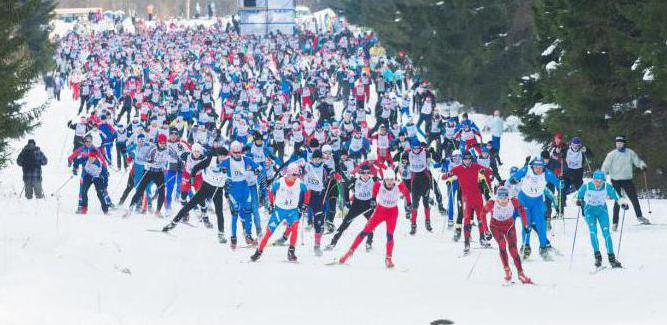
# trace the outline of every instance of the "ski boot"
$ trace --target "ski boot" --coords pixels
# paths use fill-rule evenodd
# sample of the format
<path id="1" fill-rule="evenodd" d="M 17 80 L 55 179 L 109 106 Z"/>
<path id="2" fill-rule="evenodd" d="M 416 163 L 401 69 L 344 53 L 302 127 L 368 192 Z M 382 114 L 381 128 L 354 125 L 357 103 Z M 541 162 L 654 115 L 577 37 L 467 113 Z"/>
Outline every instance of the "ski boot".
<path id="1" fill-rule="evenodd" d="M 594 254 L 595 261 L 594 265 L 596 268 L 600 268 L 602 264 L 602 257 L 600 252 L 599 251 L 595 251 Z"/>
<path id="2" fill-rule="evenodd" d="M 204 216 L 202 219 L 202 221 L 205 227 L 209 229 L 213 227 L 213 226 L 210 222 L 207 216 Z"/>
<path id="3" fill-rule="evenodd" d="M 322 256 L 323 253 L 320 247 L 320 245 L 315 245 L 314 248 L 314 252 L 315 256 Z"/>
<path id="4" fill-rule="evenodd" d="M 258 249 L 257 249 L 254 254 L 250 257 L 250 260 L 253 262 L 255 262 L 261 257 L 262 253 L 263 252 Z"/>
<path id="5" fill-rule="evenodd" d="M 650 221 L 646 218 L 642 216 L 637 216 L 637 220 L 641 223 L 639 224 L 645 225 L 649 225 L 650 223 Z"/>
<path id="6" fill-rule="evenodd" d="M 510 282 L 512 279 L 512 275 L 511 271 L 509 267 L 505 267 L 504 269 L 505 275 L 504 279 L 506 282 Z"/>
<path id="7" fill-rule="evenodd" d="M 80 207 L 82 206 L 78 207 L 75 213 L 77 214 L 81 214 L 83 215 L 87 214 L 87 207 Z"/>
<path id="8" fill-rule="evenodd" d="M 491 232 L 488 231 L 483 234 L 484 238 L 487 242 L 490 242 L 491 241 L 493 237 L 491 233 Z"/>
<path id="9" fill-rule="evenodd" d="M 353 251 L 352 250 L 348 250 L 339 260 L 339 264 L 343 264 L 353 255 Z"/>
<path id="10" fill-rule="evenodd" d="M 231 243 L 230 246 L 234 251 L 237 247 L 237 238 L 236 236 L 232 236 L 230 239 Z"/>
<path id="11" fill-rule="evenodd" d="M 524 271 L 520 271 L 518 275 L 519 280 L 524 284 L 533 284 L 533 281 L 522 272 Z"/>
<path id="12" fill-rule="evenodd" d="M 175 228 L 176 227 L 176 223 L 174 223 L 173 221 L 163 227 L 162 232 L 168 232 Z"/>
<path id="13" fill-rule="evenodd" d="M 180 222 L 183 223 L 188 223 L 189 221 L 189 214 L 186 213 L 183 217 Z"/>
<path id="14" fill-rule="evenodd" d="M 448 229 L 453 227 L 454 225 L 454 221 L 452 220 L 448 220 L 447 225 L 447 227 Z"/>
<path id="15" fill-rule="evenodd" d="M 395 266 L 393 262 L 392 263 L 392 258 L 391 256 L 387 256 L 385 260 L 385 264 L 388 269 L 391 268 L 393 268 Z"/>
<path id="16" fill-rule="evenodd" d="M 461 236 L 461 229 L 459 228 L 458 227 L 455 231 L 455 233 L 453 237 L 453 241 L 456 242 L 458 242 L 460 240 Z"/>
<path id="17" fill-rule="evenodd" d="M 447 211 L 441 204 L 439 205 L 438 206 L 438 210 L 441 216 L 444 216 L 447 212 Z"/>
<path id="18" fill-rule="evenodd" d="M 325 246 L 324 250 L 326 251 L 330 251 L 334 249 L 336 245 L 332 243 L 328 244 L 327 246 Z"/>
<path id="19" fill-rule="evenodd" d="M 548 248 L 544 247 L 545 248 L 541 247 L 539 249 L 539 253 L 543 260 L 547 261 L 551 259 L 549 254 L 548 253 Z"/>
<path id="20" fill-rule="evenodd" d="M 367 242 L 365 246 L 366 251 L 369 252 L 372 250 L 372 243 Z"/>
<path id="21" fill-rule="evenodd" d="M 480 235 L 480 240 L 479 238 L 480 246 L 483 248 L 489 248 L 491 246 L 490 242 L 486 239 L 484 235 Z"/>
<path id="22" fill-rule="evenodd" d="M 622 267 L 621 263 L 617 260 L 616 259 L 614 254 L 608 254 L 608 256 L 609 264 L 610 264 L 612 268 L 622 268 Z"/>
<path id="23" fill-rule="evenodd" d="M 612 226 L 612 230 L 613 232 L 617 232 L 618 230 L 618 224 L 616 223 L 615 222 Z"/>
<path id="24" fill-rule="evenodd" d="M 335 230 L 335 226 L 332 222 L 328 221 L 325 224 L 326 231 L 325 234 L 330 234 L 334 232 Z"/>
<path id="25" fill-rule="evenodd" d="M 163 218 L 163 215 L 160 210 L 156 210 L 155 212 L 154 210 L 154 216 L 158 218 Z"/>
<path id="26" fill-rule="evenodd" d="M 295 247 L 293 246 L 289 246 L 288 250 L 288 254 L 287 255 L 288 261 L 292 262 L 296 262 L 297 261 L 297 257 L 295 254 Z"/>
<path id="27" fill-rule="evenodd" d="M 552 230 L 552 227 L 551 220 L 548 220 L 547 223 L 547 231 L 551 232 L 550 231 Z"/>
<path id="28" fill-rule="evenodd" d="M 417 227 L 415 223 L 412 223 L 411 225 L 411 229 L 409 233 L 411 235 L 415 235 L 416 233 L 416 231 Z"/>
<path id="29" fill-rule="evenodd" d="M 524 260 L 531 256 L 531 249 L 529 245 L 524 245 L 526 246 L 522 247 L 523 254 L 523 258 Z"/>
<path id="30" fill-rule="evenodd" d="M 287 237 L 283 236 L 278 239 L 274 241 L 273 246 L 284 246 L 288 239 Z"/>
<path id="31" fill-rule="evenodd" d="M 256 240 L 252 238 L 251 234 L 246 234 L 245 236 L 245 240 L 246 244 L 250 246 L 254 246 L 257 245 L 257 241 Z"/>
<path id="32" fill-rule="evenodd" d="M 465 238 L 464 243 L 464 255 L 465 255 L 469 254 L 470 250 L 470 238 L 468 237 L 469 238 Z"/>
<path id="33" fill-rule="evenodd" d="M 426 219 L 425 222 L 425 227 L 428 232 L 431 232 L 432 230 L 430 219 Z"/>
<path id="34" fill-rule="evenodd" d="M 227 242 L 227 240 L 225 236 L 224 232 L 219 232 L 218 235 L 218 240 L 220 244 L 226 244 Z"/>

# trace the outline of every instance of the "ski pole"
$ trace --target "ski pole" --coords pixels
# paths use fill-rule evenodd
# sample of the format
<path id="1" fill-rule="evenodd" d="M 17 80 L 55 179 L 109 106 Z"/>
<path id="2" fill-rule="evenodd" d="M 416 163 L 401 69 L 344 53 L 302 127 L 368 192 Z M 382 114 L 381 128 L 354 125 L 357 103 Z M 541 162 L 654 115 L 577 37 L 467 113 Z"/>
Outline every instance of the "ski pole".
<path id="1" fill-rule="evenodd" d="M 581 214 L 581 209 L 577 209 L 577 215 L 573 240 L 571 253 L 570 264 L 569 266 L 570 270 L 571 270 L 573 262 L 574 251 L 575 247 L 576 239 L 578 228 L 579 218 Z"/>
<path id="2" fill-rule="evenodd" d="M 648 186 L 647 181 L 647 175 L 646 171 L 643 171 L 643 176 L 646 194 L 647 196 L 646 198 L 648 206 L 648 213 L 651 214 L 652 214 L 652 212 L 650 202 L 650 198 Z"/>
<path id="3" fill-rule="evenodd" d="M 174 174 L 174 175 L 161 185 L 157 187 L 155 192 L 149 199 L 149 201 L 151 201 L 158 195 L 158 191 L 162 188 L 169 182 L 174 179 L 177 175 L 178 174 Z"/>
<path id="4" fill-rule="evenodd" d="M 623 209 L 623 213 L 621 223 L 621 227 L 619 237 L 619 241 L 616 253 L 616 257 L 617 256 L 620 254 L 621 244 L 623 232 L 624 221 L 626 213 L 626 211 L 627 210 Z"/>
<path id="5" fill-rule="evenodd" d="M 74 175 L 71 175 L 56 191 L 51 194 L 51 198 L 52 197 L 59 193 L 62 188 L 71 181 L 74 177 Z"/>

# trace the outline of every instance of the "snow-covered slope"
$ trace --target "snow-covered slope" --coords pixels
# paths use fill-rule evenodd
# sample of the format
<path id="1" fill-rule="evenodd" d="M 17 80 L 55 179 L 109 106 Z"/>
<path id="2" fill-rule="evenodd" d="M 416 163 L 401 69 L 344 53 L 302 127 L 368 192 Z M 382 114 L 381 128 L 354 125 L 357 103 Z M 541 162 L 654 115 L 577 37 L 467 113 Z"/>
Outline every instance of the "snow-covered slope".
<path id="1" fill-rule="evenodd" d="M 71 148 L 71 132 L 65 128 L 66 121 L 74 117 L 76 103 L 68 99 L 53 104 L 43 117 L 43 125 L 32 135 L 50 160 L 43 173 L 47 200 L 31 201 L 16 197 L 21 187 L 20 168 L 13 166 L 1 171 L 0 201 L 0 324 L 319 324 L 426 324 L 437 319 L 448 319 L 460 324 L 500 323 L 523 324 L 561 324 L 565 322 L 597 324 L 661 324 L 667 321 L 667 286 L 664 281 L 667 259 L 664 249 L 667 243 L 667 201 L 652 201 L 654 226 L 638 226 L 630 211 L 625 222 L 620 260 L 626 268 L 619 270 L 606 270 L 591 276 L 592 255 L 586 225 L 580 220 L 573 264 L 570 269 L 570 253 L 575 226 L 576 209 L 567 207 L 567 220 L 554 222 L 553 243 L 565 256 L 555 256 L 554 262 L 545 262 L 536 257 L 524 264 L 527 273 L 538 285 L 502 287 L 502 270 L 496 249 L 476 249 L 467 257 L 461 258 L 462 244 L 451 241 L 452 232 L 442 227 L 442 218 L 434 212 L 434 233 L 426 233 L 420 216 L 418 234 L 413 237 L 408 235 L 409 225 L 401 216 L 396 234 L 394 257 L 397 269 L 384 269 L 384 225 L 377 228 L 375 248 L 368 253 L 360 249 L 346 266 L 324 266 L 332 258 L 340 256 L 364 224 L 357 220 L 340 241 L 337 249 L 319 258 L 312 255 L 312 233 L 306 233 L 304 246 L 297 247 L 300 264 L 284 263 L 287 248 L 268 247 L 259 263 L 246 263 L 252 251 L 245 249 L 234 251 L 217 243 L 214 231 L 201 227 L 178 226 L 172 236 L 145 231 L 163 226 L 166 221 L 152 216 L 136 216 L 121 220 L 117 215 L 103 216 L 92 193 L 90 215 L 74 215 L 78 177 L 65 186 L 59 199 L 49 195 L 70 176 L 64 159 Z M 523 141 L 518 133 L 509 133 L 502 138 L 504 168 L 521 164 L 526 154 L 537 154 L 537 146 Z M 111 178 L 109 190 L 116 201 L 125 182 L 116 172 Z M 46 95 L 40 86 L 30 95 L 30 102 L 40 102 Z M 613 233 L 615 246 L 621 233 Z M 19 149 L 26 140 L 22 140 L 14 146 Z M 62 97 L 71 97 L 66 90 Z"/>

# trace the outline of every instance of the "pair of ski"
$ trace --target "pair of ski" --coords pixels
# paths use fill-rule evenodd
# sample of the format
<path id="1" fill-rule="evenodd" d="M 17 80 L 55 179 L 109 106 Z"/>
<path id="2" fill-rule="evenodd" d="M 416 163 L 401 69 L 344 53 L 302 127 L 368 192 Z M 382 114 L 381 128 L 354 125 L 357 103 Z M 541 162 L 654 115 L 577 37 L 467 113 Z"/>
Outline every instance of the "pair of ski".
<path id="1" fill-rule="evenodd" d="M 349 264 L 345 263 L 340 263 L 339 258 L 338 260 L 337 258 L 323 264 L 326 266 L 349 266 Z M 394 266 L 390 268 L 385 268 L 387 267 L 383 268 L 389 270 L 394 270 L 398 272 L 402 272 L 405 273 L 409 271 L 409 269 L 407 268 L 398 268 L 395 266 Z"/>
<path id="2" fill-rule="evenodd" d="M 616 267 L 616 268 L 604 265 L 601 266 L 593 268 L 590 272 L 591 275 L 594 275 L 602 271 L 609 269 L 623 269 L 623 267 Z"/>

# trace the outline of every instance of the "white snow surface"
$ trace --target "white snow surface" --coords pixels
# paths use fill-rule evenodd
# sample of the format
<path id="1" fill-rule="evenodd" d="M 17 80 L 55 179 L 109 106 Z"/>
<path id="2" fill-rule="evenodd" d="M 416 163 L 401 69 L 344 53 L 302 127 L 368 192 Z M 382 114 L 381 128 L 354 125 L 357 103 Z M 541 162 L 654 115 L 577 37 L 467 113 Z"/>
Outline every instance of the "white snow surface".
<path id="1" fill-rule="evenodd" d="M 525 271 L 538 285 L 501 286 L 503 274 L 497 249 L 478 249 L 475 241 L 470 256 L 459 258 L 464 244 L 451 241 L 453 231 L 443 228 L 443 218 L 433 209 L 434 233 L 425 232 L 420 214 L 417 236 L 408 236 L 409 225 L 401 214 L 395 236 L 394 270 L 384 269 L 384 225 L 377 228 L 374 249 L 368 253 L 360 248 L 347 265 L 330 267 L 323 264 L 341 255 L 365 223 L 357 219 L 342 238 L 337 248 L 319 258 L 312 254 L 313 232 L 306 232 L 305 246 L 297 246 L 300 264 L 285 263 L 286 247 L 268 247 L 259 263 L 245 263 L 253 251 L 218 244 L 214 230 L 206 229 L 194 220 L 196 227 L 178 226 L 170 236 L 145 230 L 161 228 L 167 221 L 148 215 L 137 215 L 122 220 L 117 213 L 103 216 L 92 189 L 90 195 L 90 213 L 84 216 L 74 214 L 78 188 L 78 177 L 66 185 L 58 198 L 49 196 L 70 176 L 65 159 L 71 148 L 71 131 L 65 127 L 66 121 L 74 117 L 77 104 L 70 99 L 71 93 L 65 89 L 62 102 L 54 102 L 42 117 L 43 125 L 32 135 L 50 160 L 44 171 L 45 200 L 31 201 L 16 197 L 21 187 L 21 170 L 13 165 L 0 172 L 0 202 L 5 209 L 0 215 L 0 323 L 4 325 L 21 324 L 316 324 L 428 324 L 435 319 L 448 319 L 460 324 L 498 323 L 503 324 L 558 324 L 568 323 L 607 324 L 663 324 L 667 319 L 667 287 L 664 276 L 667 265 L 667 222 L 667 201 L 651 201 L 653 226 L 638 226 L 632 210 L 628 211 L 619 258 L 626 268 L 589 274 L 594 260 L 583 220 L 576 226 L 577 208 L 566 207 L 567 220 L 555 220 L 551 241 L 563 254 L 551 262 L 542 261 L 534 251 L 531 260 L 524 262 Z M 511 165 L 520 166 L 526 155 L 539 153 L 538 144 L 525 142 L 519 133 L 506 133 L 502 139 L 502 176 Z M 113 171 L 108 190 L 116 202 L 127 179 Z M 38 103 L 47 98 L 42 86 L 38 84 L 29 96 L 29 103 Z M 574 230 L 578 230 L 572 268 L 569 261 Z M 470 117 L 483 126 L 482 116 L 475 114 Z M 24 139 L 12 144 L 17 151 L 25 143 Z M 613 232 L 614 245 L 618 245 L 620 232 Z M 537 248 L 537 239 L 533 236 L 533 247 Z"/>

